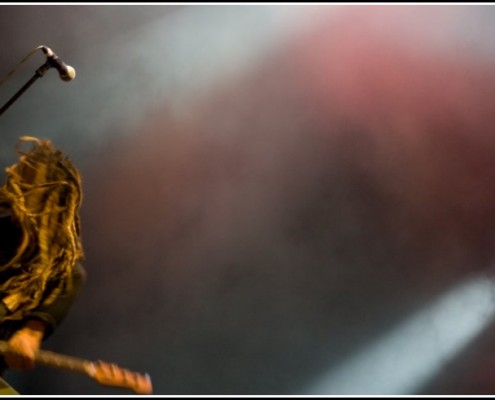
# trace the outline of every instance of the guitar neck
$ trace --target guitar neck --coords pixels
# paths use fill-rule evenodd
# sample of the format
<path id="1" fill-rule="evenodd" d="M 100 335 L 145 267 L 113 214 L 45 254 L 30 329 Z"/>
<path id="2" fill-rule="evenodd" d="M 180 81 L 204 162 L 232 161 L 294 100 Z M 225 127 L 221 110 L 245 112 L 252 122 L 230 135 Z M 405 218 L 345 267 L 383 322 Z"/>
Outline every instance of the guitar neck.
<path id="1" fill-rule="evenodd" d="M 138 394 L 152 394 L 152 386 L 149 374 L 143 375 L 122 369 L 113 364 L 104 363 L 100 361 L 93 362 L 40 349 L 36 352 L 35 361 L 37 364 L 69 370 L 82 373 L 91 377 L 101 384 L 131 389 Z M 8 343 L 4 341 L 0 341 L 0 354 L 3 355 L 8 352 Z"/>
<path id="2" fill-rule="evenodd" d="M 36 354 L 35 360 L 37 364 L 64 369 L 70 370 L 76 372 L 87 373 L 88 369 L 92 362 L 82 359 L 70 356 L 63 355 L 45 350 L 38 350 Z M 5 354 L 9 345 L 4 341 L 0 341 L 0 354 Z"/>

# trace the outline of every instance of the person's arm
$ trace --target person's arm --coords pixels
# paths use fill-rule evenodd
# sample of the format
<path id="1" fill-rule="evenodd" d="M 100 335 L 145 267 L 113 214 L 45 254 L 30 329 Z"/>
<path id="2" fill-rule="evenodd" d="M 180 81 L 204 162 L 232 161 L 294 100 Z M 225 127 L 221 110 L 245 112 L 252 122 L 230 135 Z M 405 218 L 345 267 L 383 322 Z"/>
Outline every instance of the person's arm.
<path id="1" fill-rule="evenodd" d="M 5 360 L 8 366 L 11 368 L 23 370 L 33 368 L 35 364 L 35 356 L 40 347 L 46 331 L 47 325 L 44 321 L 35 319 L 28 320 L 22 328 L 16 331 L 8 341 L 10 351 L 5 354 Z"/>
<path id="2" fill-rule="evenodd" d="M 73 276 L 73 289 L 69 292 L 61 293 L 50 305 L 37 307 L 25 316 L 25 324 L 13 334 L 8 341 L 10 350 L 5 356 L 6 363 L 11 368 L 23 370 L 33 368 L 35 363 L 35 356 L 36 352 L 41 346 L 42 341 L 52 334 L 55 329 L 62 321 L 68 313 L 70 308 L 77 298 L 86 279 L 85 271 L 81 264 L 76 264 Z"/>
<path id="3" fill-rule="evenodd" d="M 60 293 L 56 299 L 50 305 L 42 305 L 34 309 L 26 315 L 25 320 L 38 320 L 42 321 L 46 324 L 43 339 L 49 337 L 65 318 L 68 314 L 71 307 L 78 297 L 86 280 L 86 271 L 80 263 L 76 263 L 73 273 L 72 284 L 72 290 L 70 291 Z"/>

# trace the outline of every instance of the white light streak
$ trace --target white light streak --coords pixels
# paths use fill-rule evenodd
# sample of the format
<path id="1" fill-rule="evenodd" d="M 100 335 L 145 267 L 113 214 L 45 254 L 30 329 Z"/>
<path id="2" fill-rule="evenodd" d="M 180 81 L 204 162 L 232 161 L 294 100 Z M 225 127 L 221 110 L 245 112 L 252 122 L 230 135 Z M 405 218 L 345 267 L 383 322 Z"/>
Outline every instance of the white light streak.
<path id="1" fill-rule="evenodd" d="M 379 340 L 361 353 L 344 363 L 336 370 L 321 378 L 306 394 L 315 395 L 411 395 L 476 337 L 492 320 L 495 310 L 495 284 L 487 278 L 480 277 L 469 281 L 456 288 L 423 311 Z"/>

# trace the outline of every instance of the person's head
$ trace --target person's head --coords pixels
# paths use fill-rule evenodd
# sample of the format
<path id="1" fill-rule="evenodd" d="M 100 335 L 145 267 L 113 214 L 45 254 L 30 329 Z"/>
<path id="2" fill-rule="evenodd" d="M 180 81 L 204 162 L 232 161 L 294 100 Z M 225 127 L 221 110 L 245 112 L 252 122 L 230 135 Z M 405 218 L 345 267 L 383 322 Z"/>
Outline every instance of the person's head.
<path id="1" fill-rule="evenodd" d="M 71 274 L 75 261 L 83 256 L 82 245 L 80 239 L 80 230 L 79 209 L 82 201 L 81 180 L 80 174 L 68 157 L 59 150 L 55 149 L 49 140 L 43 140 L 32 137 L 20 137 L 20 145 L 29 145 L 27 150 L 16 149 L 20 156 L 20 161 L 6 168 L 7 176 L 6 183 L 0 190 L 3 204 L 7 204 L 14 220 L 19 224 L 23 232 L 23 237 L 15 256 L 6 264 L 0 267 L 0 272 L 9 269 L 17 269 L 22 276 L 17 282 L 13 281 L 9 283 L 9 287 L 0 286 L 0 292 L 15 290 L 23 292 L 23 297 L 16 306 L 26 303 L 30 307 L 35 306 L 35 301 L 40 301 L 48 281 L 54 277 L 63 286 Z"/>
<path id="2" fill-rule="evenodd" d="M 19 195 L 23 197 L 29 211 L 36 212 L 44 210 L 49 203 L 57 207 L 68 207 L 77 210 L 80 206 L 82 198 L 81 193 L 81 181 L 80 174 L 69 159 L 59 150 L 55 149 L 49 140 L 42 140 L 32 137 L 25 136 L 20 138 L 20 144 L 30 143 L 32 147 L 25 150 L 17 149 L 20 156 L 19 162 L 6 169 L 8 175 L 6 185 L 11 187 Z"/>

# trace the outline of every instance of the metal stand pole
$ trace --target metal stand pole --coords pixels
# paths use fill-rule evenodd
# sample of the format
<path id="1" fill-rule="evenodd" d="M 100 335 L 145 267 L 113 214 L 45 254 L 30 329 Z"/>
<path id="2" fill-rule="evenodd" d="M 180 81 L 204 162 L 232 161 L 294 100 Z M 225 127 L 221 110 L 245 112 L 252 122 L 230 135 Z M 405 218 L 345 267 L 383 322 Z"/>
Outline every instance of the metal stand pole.
<path id="1" fill-rule="evenodd" d="M 2 115 L 20 96 L 38 79 L 42 77 L 51 66 L 49 62 L 47 60 L 42 66 L 37 69 L 35 73 L 25 85 L 0 109 L 0 115 Z"/>

